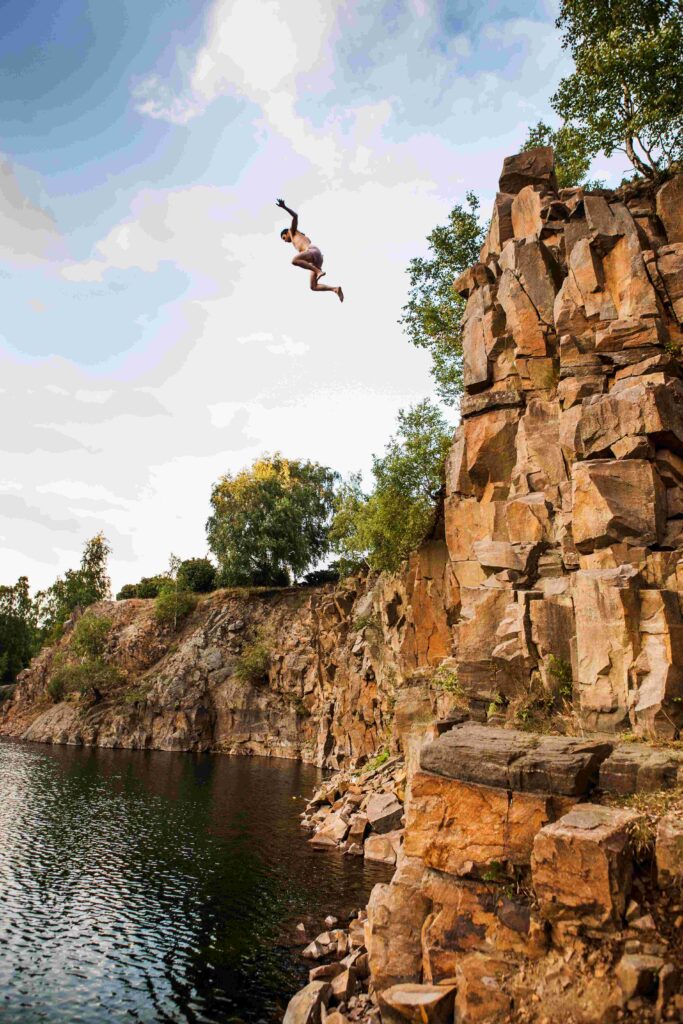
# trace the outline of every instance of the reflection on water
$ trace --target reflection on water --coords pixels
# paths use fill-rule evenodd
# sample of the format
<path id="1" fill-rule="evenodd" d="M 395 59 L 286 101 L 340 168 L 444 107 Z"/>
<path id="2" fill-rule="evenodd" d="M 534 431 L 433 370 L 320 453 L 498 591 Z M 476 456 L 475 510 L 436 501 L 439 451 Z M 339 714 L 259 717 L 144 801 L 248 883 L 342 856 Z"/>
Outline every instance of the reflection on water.
<path id="1" fill-rule="evenodd" d="M 5 1024 L 101 1024 L 105 1022 L 181 1022 L 270 1021 L 277 1018 L 288 997 L 305 978 L 305 967 L 283 940 L 284 922 L 306 914 L 346 913 L 363 904 L 374 882 L 387 878 L 387 869 L 340 855 L 312 851 L 297 823 L 303 800 L 321 778 L 317 769 L 287 761 L 31 746 L 0 742 L 0 1020 Z"/>

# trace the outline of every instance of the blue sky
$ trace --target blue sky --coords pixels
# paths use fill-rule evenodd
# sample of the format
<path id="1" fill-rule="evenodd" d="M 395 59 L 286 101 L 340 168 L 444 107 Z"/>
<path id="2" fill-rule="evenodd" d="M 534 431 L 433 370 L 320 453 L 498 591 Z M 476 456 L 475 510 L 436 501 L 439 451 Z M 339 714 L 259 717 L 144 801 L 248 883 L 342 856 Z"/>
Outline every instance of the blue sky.
<path id="1" fill-rule="evenodd" d="M 529 125 L 549 115 L 548 97 L 570 65 L 560 46 L 553 2 L 456 2 L 352 0 L 324 5 L 311 0 L 15 0 L 0 3 L 0 117 L 4 126 L 0 166 L 0 376 L 2 467 L 0 471 L 0 582 L 26 571 L 39 586 L 76 561 L 84 539 L 102 527 L 114 545 L 114 584 L 160 570 L 172 550 L 184 557 L 202 553 L 210 485 L 223 472 L 236 470 L 264 450 L 318 459 L 342 471 L 365 468 L 391 432 L 397 410 L 429 393 L 428 359 L 406 343 L 397 322 L 406 294 L 405 266 L 424 249 L 424 237 L 472 187 L 479 193 L 486 217 L 504 156 L 520 147 Z M 285 222 L 273 202 L 279 194 L 300 210 L 302 225 L 324 251 L 329 282 L 344 284 L 347 302 L 311 293 L 277 234 Z M 602 159 L 593 172 L 616 183 L 623 165 Z"/>

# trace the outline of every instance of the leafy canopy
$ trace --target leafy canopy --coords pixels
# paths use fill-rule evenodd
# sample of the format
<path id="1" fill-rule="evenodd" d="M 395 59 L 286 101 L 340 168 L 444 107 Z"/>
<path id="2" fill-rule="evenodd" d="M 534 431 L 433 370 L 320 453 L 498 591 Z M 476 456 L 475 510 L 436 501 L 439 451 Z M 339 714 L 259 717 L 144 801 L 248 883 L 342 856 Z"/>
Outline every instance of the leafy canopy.
<path id="1" fill-rule="evenodd" d="M 410 281 L 409 298 L 400 321 L 411 343 L 430 352 L 436 393 L 447 404 L 456 405 L 462 391 L 462 322 L 466 302 L 452 289 L 455 278 L 477 261 L 485 236 L 478 219 L 479 203 L 475 193 L 467 192 L 467 208 L 456 204 L 450 213 L 447 224 L 435 227 L 427 237 L 429 256 L 425 258 L 417 257 L 411 260 L 407 271 Z"/>
<path id="2" fill-rule="evenodd" d="M 363 492 L 360 474 L 353 474 L 339 490 L 330 538 L 341 557 L 341 566 L 348 569 L 363 561 L 376 570 L 396 571 L 402 562 L 425 538 L 433 524 L 435 512 L 435 501 L 442 483 L 445 459 L 451 443 L 452 431 L 439 407 L 426 399 L 417 405 L 399 413 L 397 434 L 391 437 L 383 455 L 373 457 L 374 488 L 368 496 Z"/>
<path id="3" fill-rule="evenodd" d="M 40 646 L 40 634 L 38 622 L 38 612 L 29 590 L 29 580 L 25 577 L 20 577 L 16 584 L 0 586 L 0 684 L 13 682 L 19 672 L 27 665 Z"/>
<path id="4" fill-rule="evenodd" d="M 587 151 L 592 155 L 602 150 L 608 157 L 616 150 L 624 151 L 637 171 L 646 176 L 655 177 L 683 157 L 683 10 L 680 0 L 562 0 L 557 25 L 563 32 L 563 46 L 570 51 L 575 63 L 575 72 L 562 80 L 551 102 L 555 111 L 571 129 L 581 133 Z"/>
<path id="5" fill-rule="evenodd" d="M 39 593 L 36 597 L 40 610 L 44 632 L 48 638 L 58 635 L 63 625 L 77 608 L 85 608 L 92 604 L 109 598 L 111 594 L 110 582 L 107 569 L 107 563 L 111 549 L 103 533 L 99 533 L 85 543 L 79 569 L 66 571 L 64 577 L 60 577 L 45 591 Z"/>
<path id="6" fill-rule="evenodd" d="M 209 547 L 219 563 L 221 583 L 226 586 L 257 585 L 286 585 L 323 557 L 329 550 L 328 532 L 338 474 L 328 468 L 311 461 L 289 460 L 277 453 L 259 458 L 248 468 L 234 475 L 226 474 L 214 485 L 211 496 L 212 513 L 206 526 Z"/>

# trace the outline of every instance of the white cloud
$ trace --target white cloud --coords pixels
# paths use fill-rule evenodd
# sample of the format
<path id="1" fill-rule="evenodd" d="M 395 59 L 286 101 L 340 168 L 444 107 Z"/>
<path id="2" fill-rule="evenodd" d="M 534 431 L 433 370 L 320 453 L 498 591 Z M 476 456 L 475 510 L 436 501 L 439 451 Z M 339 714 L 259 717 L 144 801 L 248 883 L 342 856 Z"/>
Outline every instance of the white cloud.
<path id="1" fill-rule="evenodd" d="M 63 240 L 52 214 L 28 196 L 20 183 L 17 170 L 9 160 L 0 156 L 0 260 L 16 265 L 37 263 L 60 257 L 63 249 Z"/>

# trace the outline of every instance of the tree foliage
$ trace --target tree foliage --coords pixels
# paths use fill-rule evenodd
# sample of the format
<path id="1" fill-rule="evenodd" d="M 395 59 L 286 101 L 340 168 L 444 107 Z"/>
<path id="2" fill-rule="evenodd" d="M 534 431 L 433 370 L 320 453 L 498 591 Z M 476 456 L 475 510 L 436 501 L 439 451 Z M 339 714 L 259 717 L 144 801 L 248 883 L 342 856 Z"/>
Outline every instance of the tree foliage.
<path id="1" fill-rule="evenodd" d="M 28 578 L 20 577 L 16 584 L 0 586 L 0 683 L 11 683 L 22 669 L 26 667 L 40 646 L 40 635 L 37 608 L 30 594 Z"/>
<path id="2" fill-rule="evenodd" d="M 186 589 L 195 593 L 208 593 L 215 589 L 216 583 L 216 569 L 212 562 L 206 558 L 185 559 L 180 565 L 178 572 L 179 582 Z"/>
<path id="3" fill-rule="evenodd" d="M 40 593 L 36 596 L 44 634 L 48 638 L 57 636 L 63 625 L 78 608 L 85 608 L 94 603 L 111 597 L 111 590 L 107 567 L 108 559 L 111 549 L 103 533 L 99 533 L 85 543 L 79 569 L 67 570 L 63 577 L 59 577 L 46 591 Z"/>
<path id="4" fill-rule="evenodd" d="M 301 575 L 329 551 L 328 530 L 338 475 L 330 469 L 310 461 L 289 460 L 277 453 L 256 460 L 251 467 L 233 475 L 227 474 L 216 483 L 211 494 L 212 513 L 207 523 L 207 535 L 210 549 L 219 563 L 221 584 L 227 586 L 254 585 L 282 585 Z"/>
<path id="5" fill-rule="evenodd" d="M 453 289 L 453 280 L 477 260 L 484 240 L 484 231 L 478 220 L 479 203 L 475 193 L 467 192 L 467 208 L 456 204 L 450 213 L 447 224 L 435 227 L 427 237 L 429 256 L 425 258 L 417 257 L 411 260 L 407 271 L 410 281 L 409 298 L 400 321 L 411 343 L 430 352 L 436 393 L 446 404 L 453 405 L 458 402 L 462 389 L 462 324 L 465 302 Z"/>
<path id="6" fill-rule="evenodd" d="M 439 407 L 425 400 L 417 405 L 399 413 L 397 434 L 391 437 L 383 455 L 373 457 L 374 488 L 370 494 L 364 494 L 360 474 L 353 474 L 339 490 L 330 538 L 341 557 L 341 565 L 349 568 L 363 562 L 378 570 L 396 571 L 401 563 L 424 539 L 433 523 L 437 495 L 442 483 L 445 459 L 451 443 L 452 431 Z"/>
<path id="7" fill-rule="evenodd" d="M 555 130 L 541 120 L 535 125 L 531 127 L 522 149 L 526 150 L 540 146 L 552 146 L 554 150 L 556 175 L 559 188 L 566 188 L 580 185 L 587 189 L 603 187 L 604 182 L 586 179 L 593 155 L 589 148 L 587 138 L 583 132 L 569 125 L 563 125 Z"/>
<path id="8" fill-rule="evenodd" d="M 575 63 L 575 72 L 562 80 L 552 100 L 552 106 L 568 126 L 582 135 L 587 152 L 593 155 L 602 150 L 609 157 L 616 149 L 625 152 L 636 170 L 645 176 L 654 177 L 683 157 L 683 8 L 680 0 L 612 0 L 597 3 L 593 0 L 562 0 L 557 26 L 563 31 L 563 46 L 570 51 Z"/>
<path id="9" fill-rule="evenodd" d="M 180 623 L 196 606 L 197 598 L 186 586 L 181 575 L 182 560 L 172 553 L 169 559 L 169 568 L 165 576 L 164 581 L 155 599 L 154 610 L 155 619 L 161 624 L 170 625 L 175 632 Z"/>

